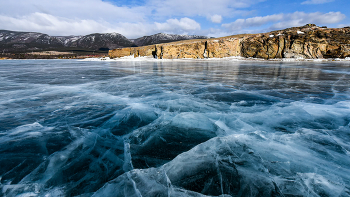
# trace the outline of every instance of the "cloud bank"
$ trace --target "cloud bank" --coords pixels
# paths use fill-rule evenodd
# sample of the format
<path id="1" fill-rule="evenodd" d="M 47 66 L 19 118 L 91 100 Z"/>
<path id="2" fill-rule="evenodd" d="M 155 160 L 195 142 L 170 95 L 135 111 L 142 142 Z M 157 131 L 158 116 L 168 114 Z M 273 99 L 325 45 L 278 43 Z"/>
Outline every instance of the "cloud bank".
<path id="1" fill-rule="evenodd" d="M 283 29 L 284 28 L 301 26 L 309 23 L 318 24 L 331 24 L 338 23 L 347 17 L 340 12 L 330 12 L 326 13 L 316 12 L 312 13 L 298 12 L 292 13 L 286 13 L 271 15 L 260 17 L 255 17 L 244 19 L 238 19 L 231 23 L 221 25 L 228 31 L 232 33 L 239 33 L 243 31 L 241 30 L 246 30 L 246 32 L 254 32 L 251 28 L 263 27 L 267 24 L 266 30 L 270 31 L 271 30 Z"/>
<path id="2" fill-rule="evenodd" d="M 92 33 L 98 33 L 117 32 L 122 34 L 129 38 L 136 38 L 141 36 L 154 34 L 159 32 L 179 34 L 192 34 L 212 36 L 222 36 L 240 33 L 252 33 L 263 30 L 267 30 L 304 25 L 307 23 L 324 24 L 335 24 L 346 18 L 345 14 L 339 12 L 314 12 L 310 13 L 299 11 L 291 13 L 284 13 L 247 17 L 260 12 L 253 6 L 266 5 L 268 10 L 269 1 L 265 0 L 148 0 L 141 1 L 135 0 L 136 4 L 125 0 L 62 0 L 58 1 L 54 0 L 0 0 L 0 29 L 20 31 L 32 31 L 46 33 L 50 35 L 84 35 Z M 307 5 L 308 4 L 322 4 L 330 2 L 335 0 L 308 0 L 301 3 Z"/>
<path id="3" fill-rule="evenodd" d="M 115 26 L 105 21 L 83 20 L 78 19 L 74 20 L 42 13 L 35 13 L 18 18 L 3 16 L 0 15 L 0 23 L 3 29 L 7 29 L 25 31 L 44 32 L 53 35 L 79 35 L 84 35 L 92 33 L 106 33 L 115 32 L 132 37 L 137 37 L 151 34 L 155 32 L 161 32 L 181 34 L 185 34 L 188 32 L 194 32 L 201 29 L 200 24 L 193 20 L 187 17 L 179 19 L 169 19 L 163 23 L 153 22 L 155 23 L 136 23 L 124 22 L 118 23 Z"/>

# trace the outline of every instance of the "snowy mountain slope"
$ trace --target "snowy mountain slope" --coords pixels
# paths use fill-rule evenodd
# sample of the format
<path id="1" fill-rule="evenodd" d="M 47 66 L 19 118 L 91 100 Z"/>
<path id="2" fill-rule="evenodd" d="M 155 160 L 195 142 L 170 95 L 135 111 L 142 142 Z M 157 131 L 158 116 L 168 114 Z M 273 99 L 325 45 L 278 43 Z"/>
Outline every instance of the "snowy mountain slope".
<path id="1" fill-rule="evenodd" d="M 118 33 L 98 33 L 81 36 L 50 36 L 46 34 L 34 32 L 21 32 L 4 30 L 0 30 L 0 48 L 1 52 L 21 52 L 30 51 L 53 50 L 71 50 L 75 49 L 84 50 L 105 50 L 119 48 L 137 46 L 142 46 L 163 43 L 182 40 L 197 39 L 204 39 L 209 38 L 204 36 L 186 35 L 165 34 L 161 33 L 149 36 L 146 36 L 132 40 L 130 40 L 124 36 Z"/>
<path id="2" fill-rule="evenodd" d="M 32 32 L 19 32 L 3 30 L 0 30 L 0 48 L 3 52 L 6 51 L 12 52 L 13 51 L 34 50 L 37 50 L 41 48 L 45 49 L 50 48 L 54 48 L 63 47 L 62 41 L 54 37 L 48 36 L 50 35 L 40 33 Z"/>
<path id="3" fill-rule="evenodd" d="M 34 50 L 34 51 L 43 50 L 58 50 L 56 49 L 65 50 L 69 50 L 73 48 L 77 49 L 90 50 L 99 50 L 105 48 L 108 50 L 109 48 L 128 47 L 132 46 L 134 44 L 132 42 L 122 35 L 117 33 L 95 34 L 92 34 L 84 36 L 50 36 L 46 34 L 31 32 L 19 32 L 3 30 L 0 30 L 0 47 L 1 51 L 6 52 L 18 52 Z"/>
<path id="4" fill-rule="evenodd" d="M 205 36 L 189 35 L 181 35 L 171 34 L 159 33 L 154 35 L 148 36 L 146 36 L 139 38 L 133 40 L 136 46 L 143 46 L 155 44 L 164 43 L 170 42 L 183 40 L 198 39 L 206 39 L 210 38 Z"/>
<path id="5" fill-rule="evenodd" d="M 107 33 L 103 34 L 95 33 L 97 34 L 92 34 L 84 36 L 78 39 L 74 42 L 68 43 L 68 47 L 75 47 L 87 49 L 92 49 L 109 48 L 109 49 L 121 47 L 129 47 L 133 46 L 133 42 L 132 42 L 128 39 L 122 35 L 117 33 Z"/>

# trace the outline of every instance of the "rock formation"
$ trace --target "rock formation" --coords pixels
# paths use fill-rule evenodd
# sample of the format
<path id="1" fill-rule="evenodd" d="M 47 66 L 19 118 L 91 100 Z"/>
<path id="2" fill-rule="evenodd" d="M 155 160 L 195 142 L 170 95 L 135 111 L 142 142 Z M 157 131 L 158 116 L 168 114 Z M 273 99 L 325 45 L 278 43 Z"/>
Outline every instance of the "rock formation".
<path id="1" fill-rule="evenodd" d="M 304 58 L 308 59 L 325 58 L 343 58 L 350 57 L 350 28 L 333 28 L 319 27 L 313 24 L 308 24 L 301 27 L 295 27 L 282 30 L 274 31 L 268 33 L 254 34 L 247 34 L 231 36 L 220 38 L 208 39 L 190 40 L 140 47 L 126 48 L 110 50 L 108 55 L 112 58 L 134 55 L 135 57 L 142 56 L 152 56 L 159 59 L 170 59 L 191 58 L 195 59 L 212 58 L 219 58 L 235 56 L 250 57 L 267 59 L 282 58 Z"/>

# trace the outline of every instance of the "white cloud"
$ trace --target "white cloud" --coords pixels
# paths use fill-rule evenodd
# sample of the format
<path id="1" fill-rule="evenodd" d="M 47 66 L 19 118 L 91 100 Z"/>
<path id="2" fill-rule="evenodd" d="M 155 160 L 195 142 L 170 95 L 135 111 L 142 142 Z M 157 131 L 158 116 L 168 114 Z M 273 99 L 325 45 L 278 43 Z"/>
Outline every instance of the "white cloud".
<path id="1" fill-rule="evenodd" d="M 147 35 L 151 35 L 157 33 L 161 33 L 184 34 L 194 34 L 197 32 L 201 31 L 201 27 L 199 23 L 198 23 L 194 20 L 185 17 L 185 18 L 178 19 L 174 18 L 173 19 L 169 19 L 163 23 L 153 22 L 155 23 L 118 23 L 115 27 L 111 28 L 106 28 L 106 32 L 116 32 L 120 33 L 128 38 L 136 38 Z"/>
<path id="2" fill-rule="evenodd" d="M 232 23 L 226 24 L 221 25 L 226 28 L 233 29 L 240 29 L 252 27 L 258 27 L 270 22 L 274 22 L 282 20 L 284 16 L 284 14 L 276 14 L 274 15 L 270 15 L 262 17 L 256 17 L 245 19 L 238 19 Z"/>
<path id="3" fill-rule="evenodd" d="M 210 17 L 211 22 L 216 23 L 221 23 L 222 19 L 222 16 L 220 15 L 214 15 Z"/>
<path id="4" fill-rule="evenodd" d="M 202 16 L 209 17 L 218 13 L 219 13 L 223 16 L 232 17 L 242 12 L 236 10 L 243 8 L 247 8 L 257 3 L 261 2 L 266 0 L 214 0 L 216 1 L 210 0 L 149 0 L 151 1 L 146 5 L 154 10 L 154 14 L 158 16 Z"/>
<path id="5" fill-rule="evenodd" d="M 318 12 L 312 13 L 296 12 L 289 14 L 285 14 L 284 20 L 280 22 L 273 25 L 272 28 L 276 29 L 277 28 L 282 28 L 300 26 L 310 23 L 317 24 L 315 25 L 332 24 L 338 23 L 341 21 L 346 18 L 346 16 L 340 12 L 334 12 L 324 13 Z"/>
<path id="6" fill-rule="evenodd" d="M 332 12 L 326 13 L 316 12 L 312 13 L 298 12 L 286 14 L 279 14 L 271 15 L 260 17 L 256 17 L 245 19 L 238 19 L 232 23 L 224 24 L 221 26 L 229 30 L 233 33 L 250 32 L 252 27 L 261 27 L 265 25 L 270 25 L 269 30 L 273 30 L 291 27 L 301 26 L 309 23 L 313 23 L 317 25 L 324 24 L 334 24 L 339 22 L 346 18 L 346 16 L 340 12 Z"/>
<path id="7" fill-rule="evenodd" d="M 60 17 L 56 17 L 48 14 L 40 13 L 34 13 L 29 15 L 23 16 L 18 18 L 0 15 L 0 20 L 1 28 L 4 29 L 14 30 L 21 31 L 27 31 L 44 32 L 53 35 L 65 35 L 84 34 L 98 32 L 105 29 L 105 24 L 91 20 L 73 20 Z"/>
<path id="8" fill-rule="evenodd" d="M 6 29 L 19 31 L 42 32 L 51 35 L 84 35 L 92 33 L 100 33 L 117 32 L 129 38 L 135 38 L 161 32 L 183 34 L 192 33 L 201 29 L 200 24 L 189 18 L 173 19 L 169 19 L 163 23 L 153 22 L 155 23 L 135 22 L 137 23 L 129 22 L 121 22 L 113 24 L 102 20 L 98 21 L 94 20 L 70 19 L 62 17 L 58 17 L 48 14 L 35 12 L 35 13 L 20 17 L 19 18 L 0 15 L 0 19 L 1 29 Z"/>
<path id="9" fill-rule="evenodd" d="M 335 0 L 308 0 L 301 3 L 302 4 L 322 4 L 332 2 Z"/>
<path id="10" fill-rule="evenodd" d="M 158 30 L 169 32 L 170 31 L 174 31 L 178 29 L 186 31 L 190 31 L 199 30 L 200 28 L 200 24 L 193 20 L 189 18 L 185 17 L 186 18 L 181 18 L 180 20 L 176 19 L 169 19 L 165 22 L 167 23 L 155 23 Z"/>
<path id="11" fill-rule="evenodd" d="M 230 33 L 224 31 L 221 29 L 211 28 L 207 30 L 204 30 L 202 31 L 202 35 L 205 35 L 209 37 L 222 37 L 230 35 Z"/>
<path id="12" fill-rule="evenodd" d="M 35 31 L 49 34 L 50 35 L 80 35 L 99 32 L 115 31 L 129 37 L 134 37 L 141 34 L 146 35 L 161 32 L 189 34 L 201 33 L 201 27 L 199 23 L 193 20 L 193 17 L 204 17 L 215 23 L 221 23 L 223 17 L 231 18 L 245 12 L 250 12 L 247 10 L 240 10 L 248 8 L 252 5 L 266 0 L 218 0 L 214 1 L 210 0 L 147 0 L 141 5 L 120 5 L 116 1 L 96 0 L 13 0 L 0 0 L 0 29 L 4 29 L 22 31 Z"/>
<path id="13" fill-rule="evenodd" d="M 163 23 L 153 22 L 155 23 L 120 23 L 116 26 L 113 28 L 111 28 L 107 31 L 112 32 L 116 32 L 120 33 L 128 38 L 136 38 L 147 35 L 151 35 L 157 33 L 161 33 L 184 34 L 194 34 L 199 31 L 201 31 L 201 27 L 200 24 L 193 20 L 185 17 L 185 18 L 178 19 L 174 18 L 173 19 L 169 19 Z"/>
<path id="14" fill-rule="evenodd" d="M 303 25 L 309 23 L 314 23 L 318 25 L 339 23 L 346 16 L 339 12 L 319 13 L 321 12 L 310 13 L 300 12 L 275 14 L 244 19 L 237 19 L 231 23 L 223 24 L 220 29 L 210 29 L 211 23 L 222 23 L 223 19 L 229 20 L 239 16 L 246 17 L 255 11 L 250 9 L 255 4 L 265 1 L 267 6 L 269 1 L 263 0 L 153 0 L 146 0 L 141 4 L 128 4 L 127 0 L 59 0 L 0 0 L 0 29 L 23 31 L 33 31 L 45 33 L 52 35 L 84 35 L 92 33 L 119 32 L 129 38 L 134 38 L 161 32 L 168 33 L 224 36 L 224 34 L 247 33 L 259 32 L 263 29 L 268 30 Z M 334 0 L 304 0 L 303 4 L 316 4 L 325 3 Z M 196 21 L 200 21 L 206 19 L 211 22 L 202 25 L 205 29 L 201 29 L 201 25 Z M 125 5 L 118 4 L 118 2 L 126 2 Z"/>
<path id="15" fill-rule="evenodd" d="M 118 5 L 118 3 L 114 3 L 102 0 L 18 0 L 0 0 L 0 12 L 2 15 L 16 17 L 31 14 L 37 12 L 49 14 L 54 16 L 61 17 L 84 19 L 91 19 L 102 18 L 112 20 L 118 20 L 119 22 L 146 21 L 149 17 L 164 20 L 165 18 L 201 16 L 205 17 L 212 16 L 218 13 L 223 16 L 227 16 L 231 17 L 246 11 L 238 10 L 243 8 L 247 8 L 254 4 L 261 2 L 266 0 L 181 0 L 146 0 L 144 4 L 138 6 L 134 5 L 124 6 Z"/>
<path id="16" fill-rule="evenodd" d="M 143 21 L 147 18 L 145 17 L 150 14 L 150 10 L 145 7 L 140 6 L 138 7 L 120 7 L 104 1 L 100 0 L 32 0 L 0 0 L 1 5 L 0 10 L 1 15 L 16 17 L 32 14 L 37 12 L 52 15 L 56 17 L 61 17 L 73 19 L 90 20 L 108 19 L 112 21 L 112 20 L 125 21 Z"/>
<path id="17" fill-rule="evenodd" d="M 350 23 L 348 24 L 338 24 L 337 27 L 340 28 L 346 27 L 350 27 Z"/>

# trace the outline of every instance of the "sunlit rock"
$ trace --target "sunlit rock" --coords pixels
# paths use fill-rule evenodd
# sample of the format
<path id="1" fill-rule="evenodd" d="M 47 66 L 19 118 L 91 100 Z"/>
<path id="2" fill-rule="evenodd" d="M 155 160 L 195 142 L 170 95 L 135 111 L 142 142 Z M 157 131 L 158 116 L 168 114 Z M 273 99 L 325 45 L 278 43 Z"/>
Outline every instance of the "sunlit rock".
<path id="1" fill-rule="evenodd" d="M 296 27 L 265 33 L 250 35 L 237 35 L 214 39 L 209 39 L 184 41 L 160 44 L 155 47 L 151 46 L 152 53 L 149 49 L 150 47 L 140 47 L 124 49 L 115 49 L 110 51 L 109 54 L 112 57 L 121 57 L 141 53 L 136 51 L 149 51 L 143 55 L 152 56 L 159 59 L 173 59 L 190 58 L 194 59 L 213 58 L 219 58 L 237 56 L 268 59 L 285 58 L 319 59 L 326 58 L 345 58 L 350 56 L 349 28 L 322 28 L 315 25 L 306 25 L 301 27 Z M 130 53 L 129 51 L 135 51 Z"/>

